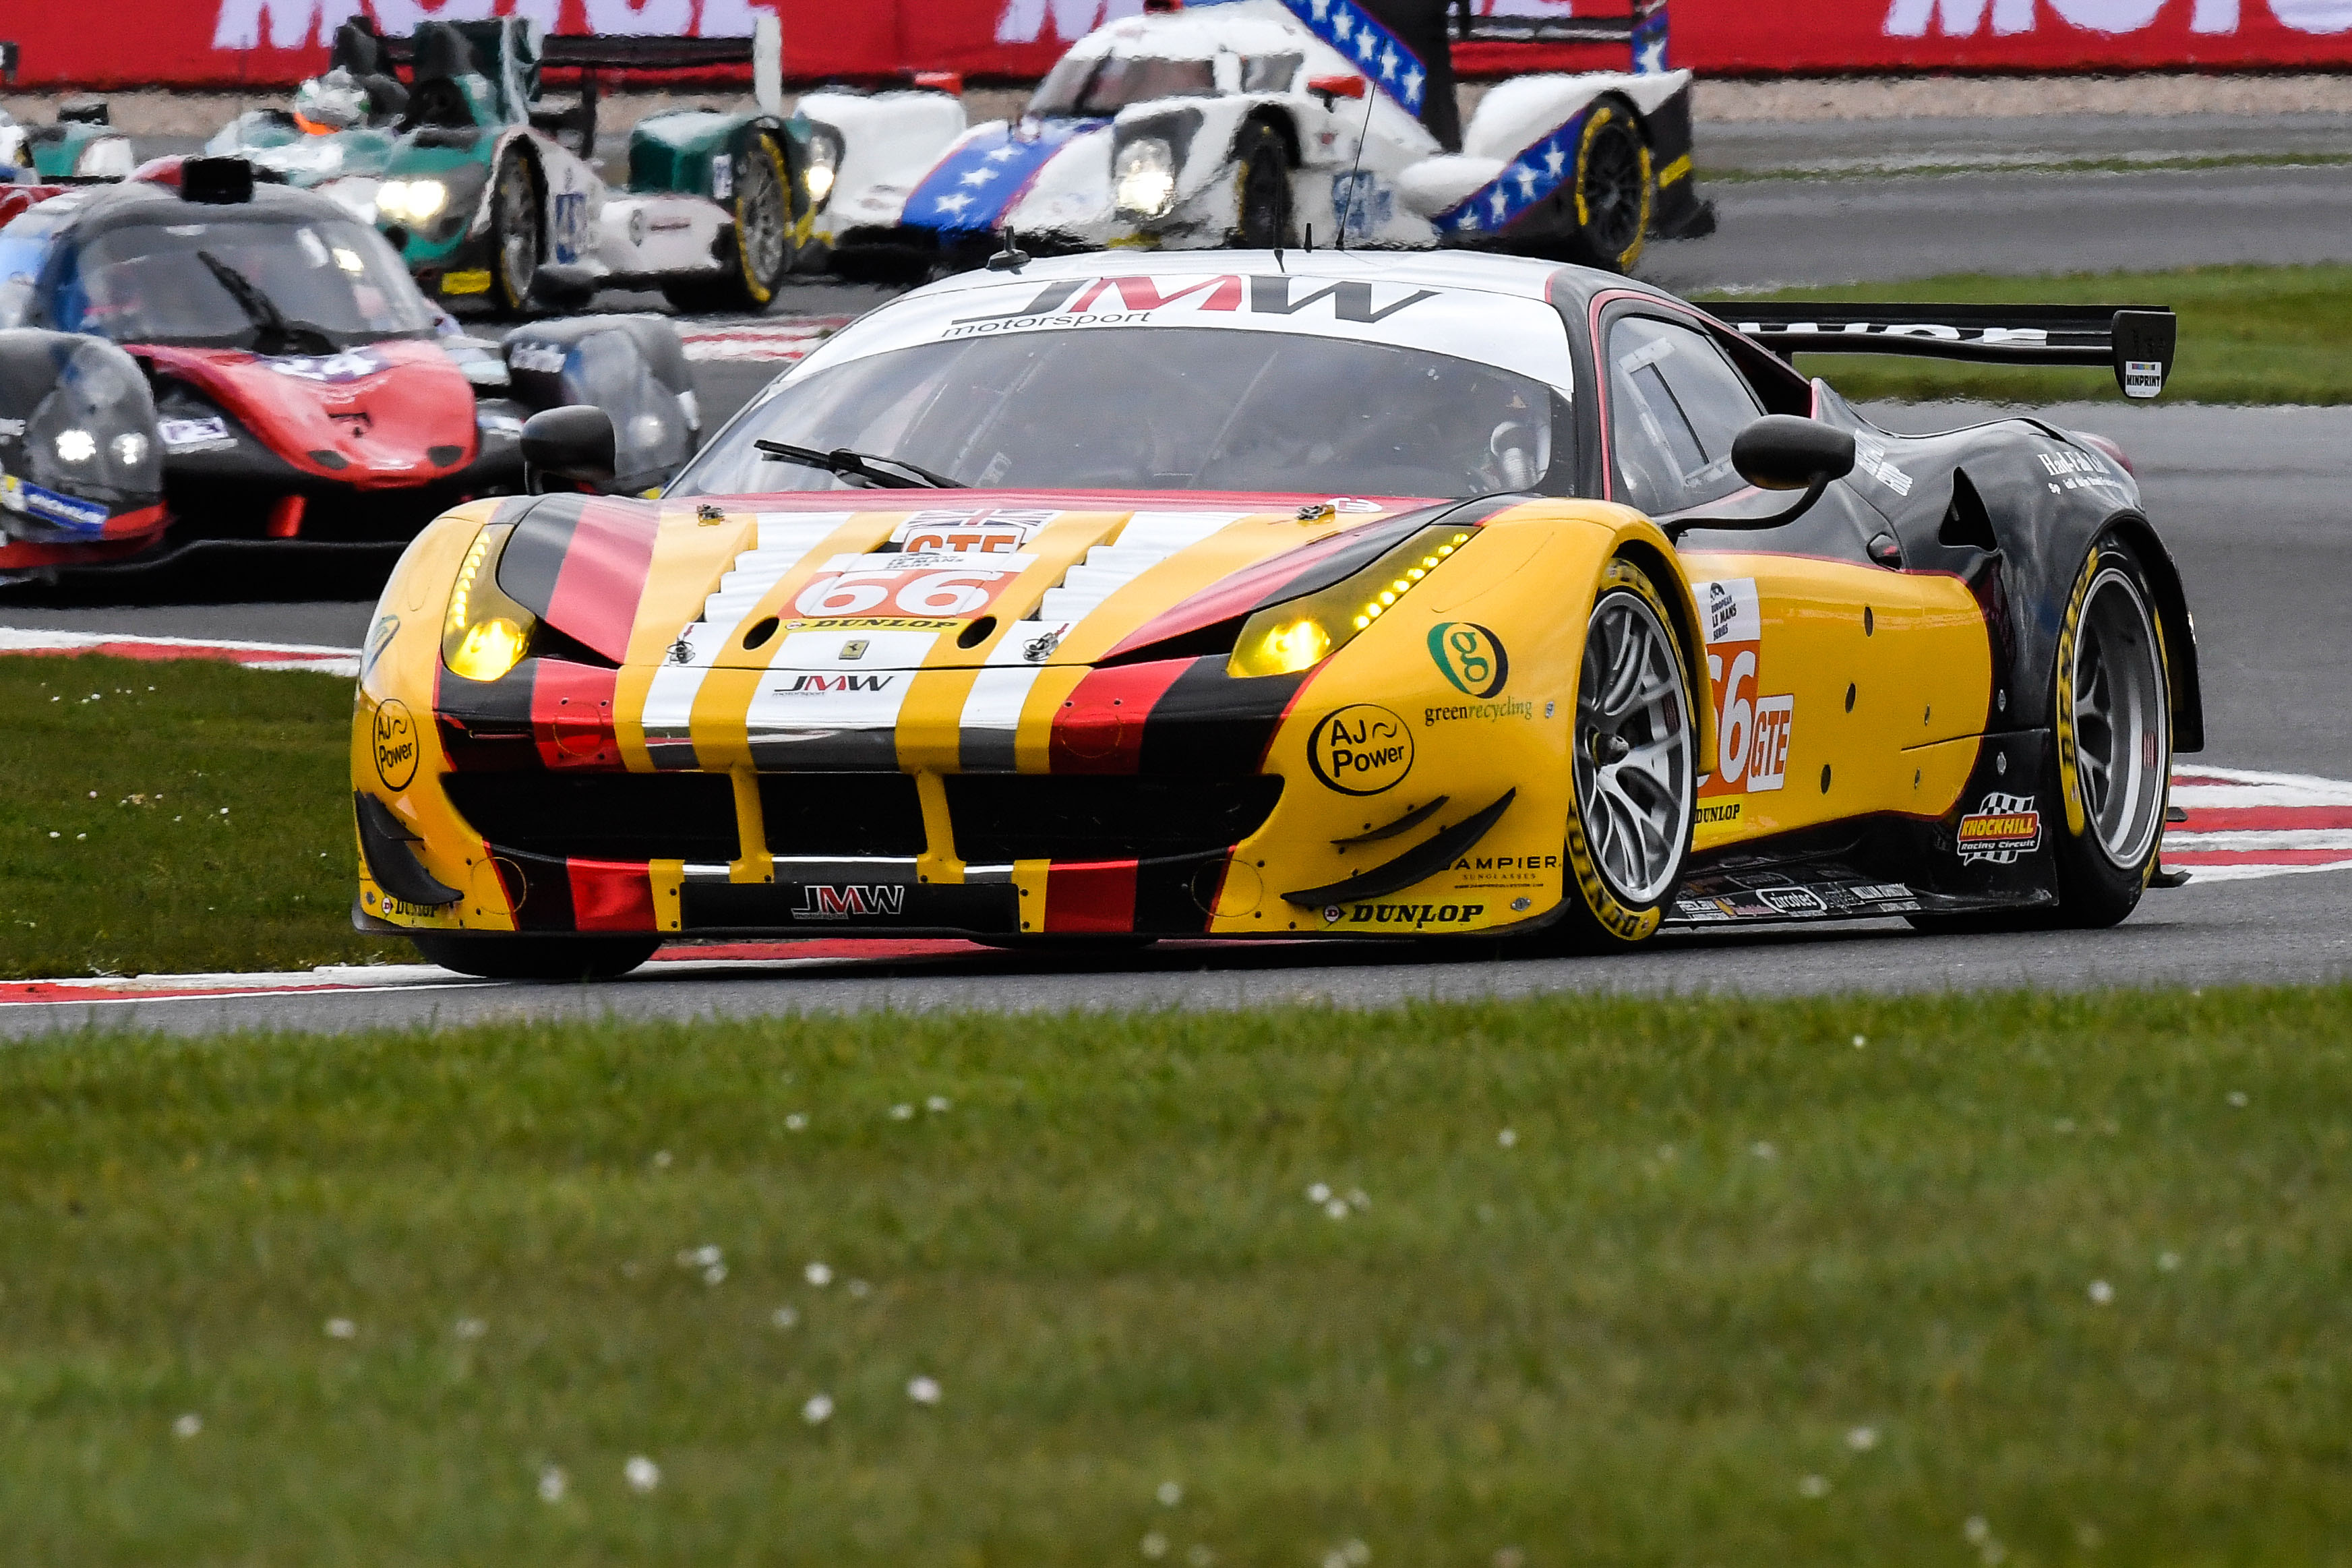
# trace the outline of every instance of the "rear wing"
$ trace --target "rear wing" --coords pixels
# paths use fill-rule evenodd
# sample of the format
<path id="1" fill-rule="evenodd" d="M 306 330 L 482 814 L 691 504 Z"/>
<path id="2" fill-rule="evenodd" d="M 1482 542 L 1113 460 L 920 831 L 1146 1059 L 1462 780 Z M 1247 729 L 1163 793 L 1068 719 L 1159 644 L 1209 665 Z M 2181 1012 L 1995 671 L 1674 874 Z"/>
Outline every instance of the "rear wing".
<path id="1" fill-rule="evenodd" d="M 1786 361 L 1801 352 L 1922 356 L 1998 364 L 2109 366 L 2126 396 L 2146 400 L 2160 394 L 2175 357 L 2178 319 L 2168 307 L 2137 305 L 1978 305 L 1938 303 L 1836 304 L 1725 302 L 1707 306 L 1721 319 Z"/>
<path id="2" fill-rule="evenodd" d="M 1624 44 L 1630 48 L 1633 74 L 1657 74 L 1666 68 L 1667 23 L 1666 0 L 1631 0 L 1624 15 L 1480 14 L 1486 0 L 1450 0 L 1449 34 L 1453 42 L 1566 44 Z"/>
<path id="3" fill-rule="evenodd" d="M 580 69 L 583 74 L 583 91 L 591 100 L 595 96 L 594 73 L 600 70 L 685 71 L 748 64 L 753 68 L 754 97 L 766 113 L 781 113 L 782 88 L 781 25 L 773 15 L 758 14 L 751 36 L 744 37 L 707 37 L 539 35 L 525 47 L 536 47 L 531 64 L 536 68 Z M 415 38 L 386 37 L 379 40 L 383 58 L 390 65 L 414 68 L 415 57 Z M 489 22 L 447 24 L 469 34 L 478 31 L 489 50 L 504 40 L 499 29 L 516 26 L 511 18 Z"/>

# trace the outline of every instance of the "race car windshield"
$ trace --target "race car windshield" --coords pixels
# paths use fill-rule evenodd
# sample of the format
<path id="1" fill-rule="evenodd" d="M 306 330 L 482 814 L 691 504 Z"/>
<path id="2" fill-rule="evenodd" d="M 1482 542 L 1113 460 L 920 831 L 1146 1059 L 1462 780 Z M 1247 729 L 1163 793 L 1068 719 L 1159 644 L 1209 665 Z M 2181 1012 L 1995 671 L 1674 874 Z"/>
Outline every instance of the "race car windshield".
<path id="1" fill-rule="evenodd" d="M 1213 66 L 1207 60 L 1102 57 L 1090 59 L 1065 58 L 1041 83 L 1034 94 L 1027 112 L 1035 118 L 1112 116 L 1128 105 L 1179 96 L 1207 96 L 1215 92 Z"/>
<path id="2" fill-rule="evenodd" d="M 144 223 L 111 228 L 87 241 L 49 301 L 49 322 L 61 330 L 97 333 L 124 342 L 256 348 L 268 334 L 213 263 L 234 269 L 288 321 L 320 330 L 333 347 L 430 333 L 434 324 L 429 309 L 388 247 L 373 229 L 348 219 L 243 220 L 225 222 Z"/>
<path id="3" fill-rule="evenodd" d="M 1570 475 L 1568 400 L 1540 382 L 1503 369 L 1421 350 L 1342 338 L 1195 328 L 1102 328 L 929 343 L 857 359 L 782 384 L 722 435 L 669 488 L 673 496 L 850 488 L 844 476 L 769 458 L 755 446 L 761 438 L 828 452 L 837 448 L 901 459 L 974 488 L 1240 491 L 1454 498 L 1522 489 L 1559 492 Z"/>

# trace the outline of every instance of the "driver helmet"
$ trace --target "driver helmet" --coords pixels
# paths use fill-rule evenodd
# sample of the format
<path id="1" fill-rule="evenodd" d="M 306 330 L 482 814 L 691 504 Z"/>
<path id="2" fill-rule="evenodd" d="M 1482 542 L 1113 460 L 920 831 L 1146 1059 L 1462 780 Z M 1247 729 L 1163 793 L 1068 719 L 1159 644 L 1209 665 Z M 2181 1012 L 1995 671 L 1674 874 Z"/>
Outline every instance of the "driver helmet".
<path id="1" fill-rule="evenodd" d="M 368 110 L 368 93 L 342 68 L 336 68 L 319 77 L 306 79 L 296 91 L 292 112 L 298 127 L 308 135 L 332 134 L 363 122 Z"/>

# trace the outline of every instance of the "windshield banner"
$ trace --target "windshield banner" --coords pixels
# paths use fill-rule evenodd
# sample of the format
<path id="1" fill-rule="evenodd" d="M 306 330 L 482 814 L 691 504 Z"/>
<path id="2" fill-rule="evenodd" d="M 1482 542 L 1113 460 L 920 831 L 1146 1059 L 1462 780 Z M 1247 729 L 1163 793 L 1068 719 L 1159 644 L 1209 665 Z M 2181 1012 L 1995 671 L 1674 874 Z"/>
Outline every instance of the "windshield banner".
<path id="1" fill-rule="evenodd" d="M 287 88 L 324 69 L 333 28 L 352 13 L 369 13 L 386 35 L 406 36 L 421 19 L 524 15 L 563 35 L 744 37 L 762 14 L 782 19 L 787 78 L 802 83 L 841 78 L 882 81 L 915 70 L 958 71 L 1020 81 L 1043 76 L 1070 44 L 1097 26 L 1142 14 L 1140 0 L 100 0 L 101 26 L 83 5 L 26 6 L 5 29 L 21 46 L 19 89 L 117 89 L 131 87 Z M 1673 65 L 1711 74 L 1939 69 L 2064 71 L 2148 68 L 2339 68 L 2352 63 L 2352 0 L 1810 0 L 1801 7 L 1752 5 L 1752 0 L 1672 0 Z M 1454 51 L 1460 73 L 1486 78 L 1539 69 L 1624 69 L 1625 46 L 1475 43 Z M 1604 15 L 1620 7 L 1612 0 L 1473 0 L 1476 13 L 1513 18 Z M 1361 0 L 1332 0 L 1318 19 L 1313 0 L 1295 5 L 1319 32 L 1349 22 L 1344 52 L 1360 58 Z M 1371 52 L 1366 71 L 1410 104 L 1419 95 L 1421 68 L 1400 46 L 1395 76 L 1388 74 L 1386 44 Z M 749 82 L 749 68 L 702 74 Z"/>

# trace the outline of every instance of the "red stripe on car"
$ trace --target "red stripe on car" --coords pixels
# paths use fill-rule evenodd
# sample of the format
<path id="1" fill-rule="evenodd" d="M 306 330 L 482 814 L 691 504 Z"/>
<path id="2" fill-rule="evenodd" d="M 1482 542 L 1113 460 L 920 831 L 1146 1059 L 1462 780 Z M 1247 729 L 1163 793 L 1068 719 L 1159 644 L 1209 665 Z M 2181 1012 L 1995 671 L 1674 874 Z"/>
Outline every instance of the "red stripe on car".
<path id="1" fill-rule="evenodd" d="M 1187 658 L 1089 670 L 1055 716 L 1050 740 L 1050 771 L 1056 773 L 1139 773 L 1147 718 L 1160 700 L 1193 662 Z"/>
<path id="2" fill-rule="evenodd" d="M 1049 932 L 1129 932 L 1134 929 L 1138 862 L 1131 860 L 1095 863 L 1055 863 L 1049 867 L 1045 929 Z"/>
<path id="3" fill-rule="evenodd" d="M 549 624 L 617 664 L 625 658 L 639 600 L 646 582 L 656 533 L 656 520 L 637 508 L 591 504 L 584 508 L 574 530 L 545 617 Z"/>
<path id="4" fill-rule="evenodd" d="M 534 742 L 542 764 L 550 769 L 569 768 L 617 769 L 622 765 L 613 721 L 617 671 L 551 659 L 538 660 L 531 697 L 531 720 Z"/>
<path id="5" fill-rule="evenodd" d="M 655 929 L 654 901 L 646 864 L 572 859 L 568 862 L 574 929 L 583 931 L 647 931 Z"/>

